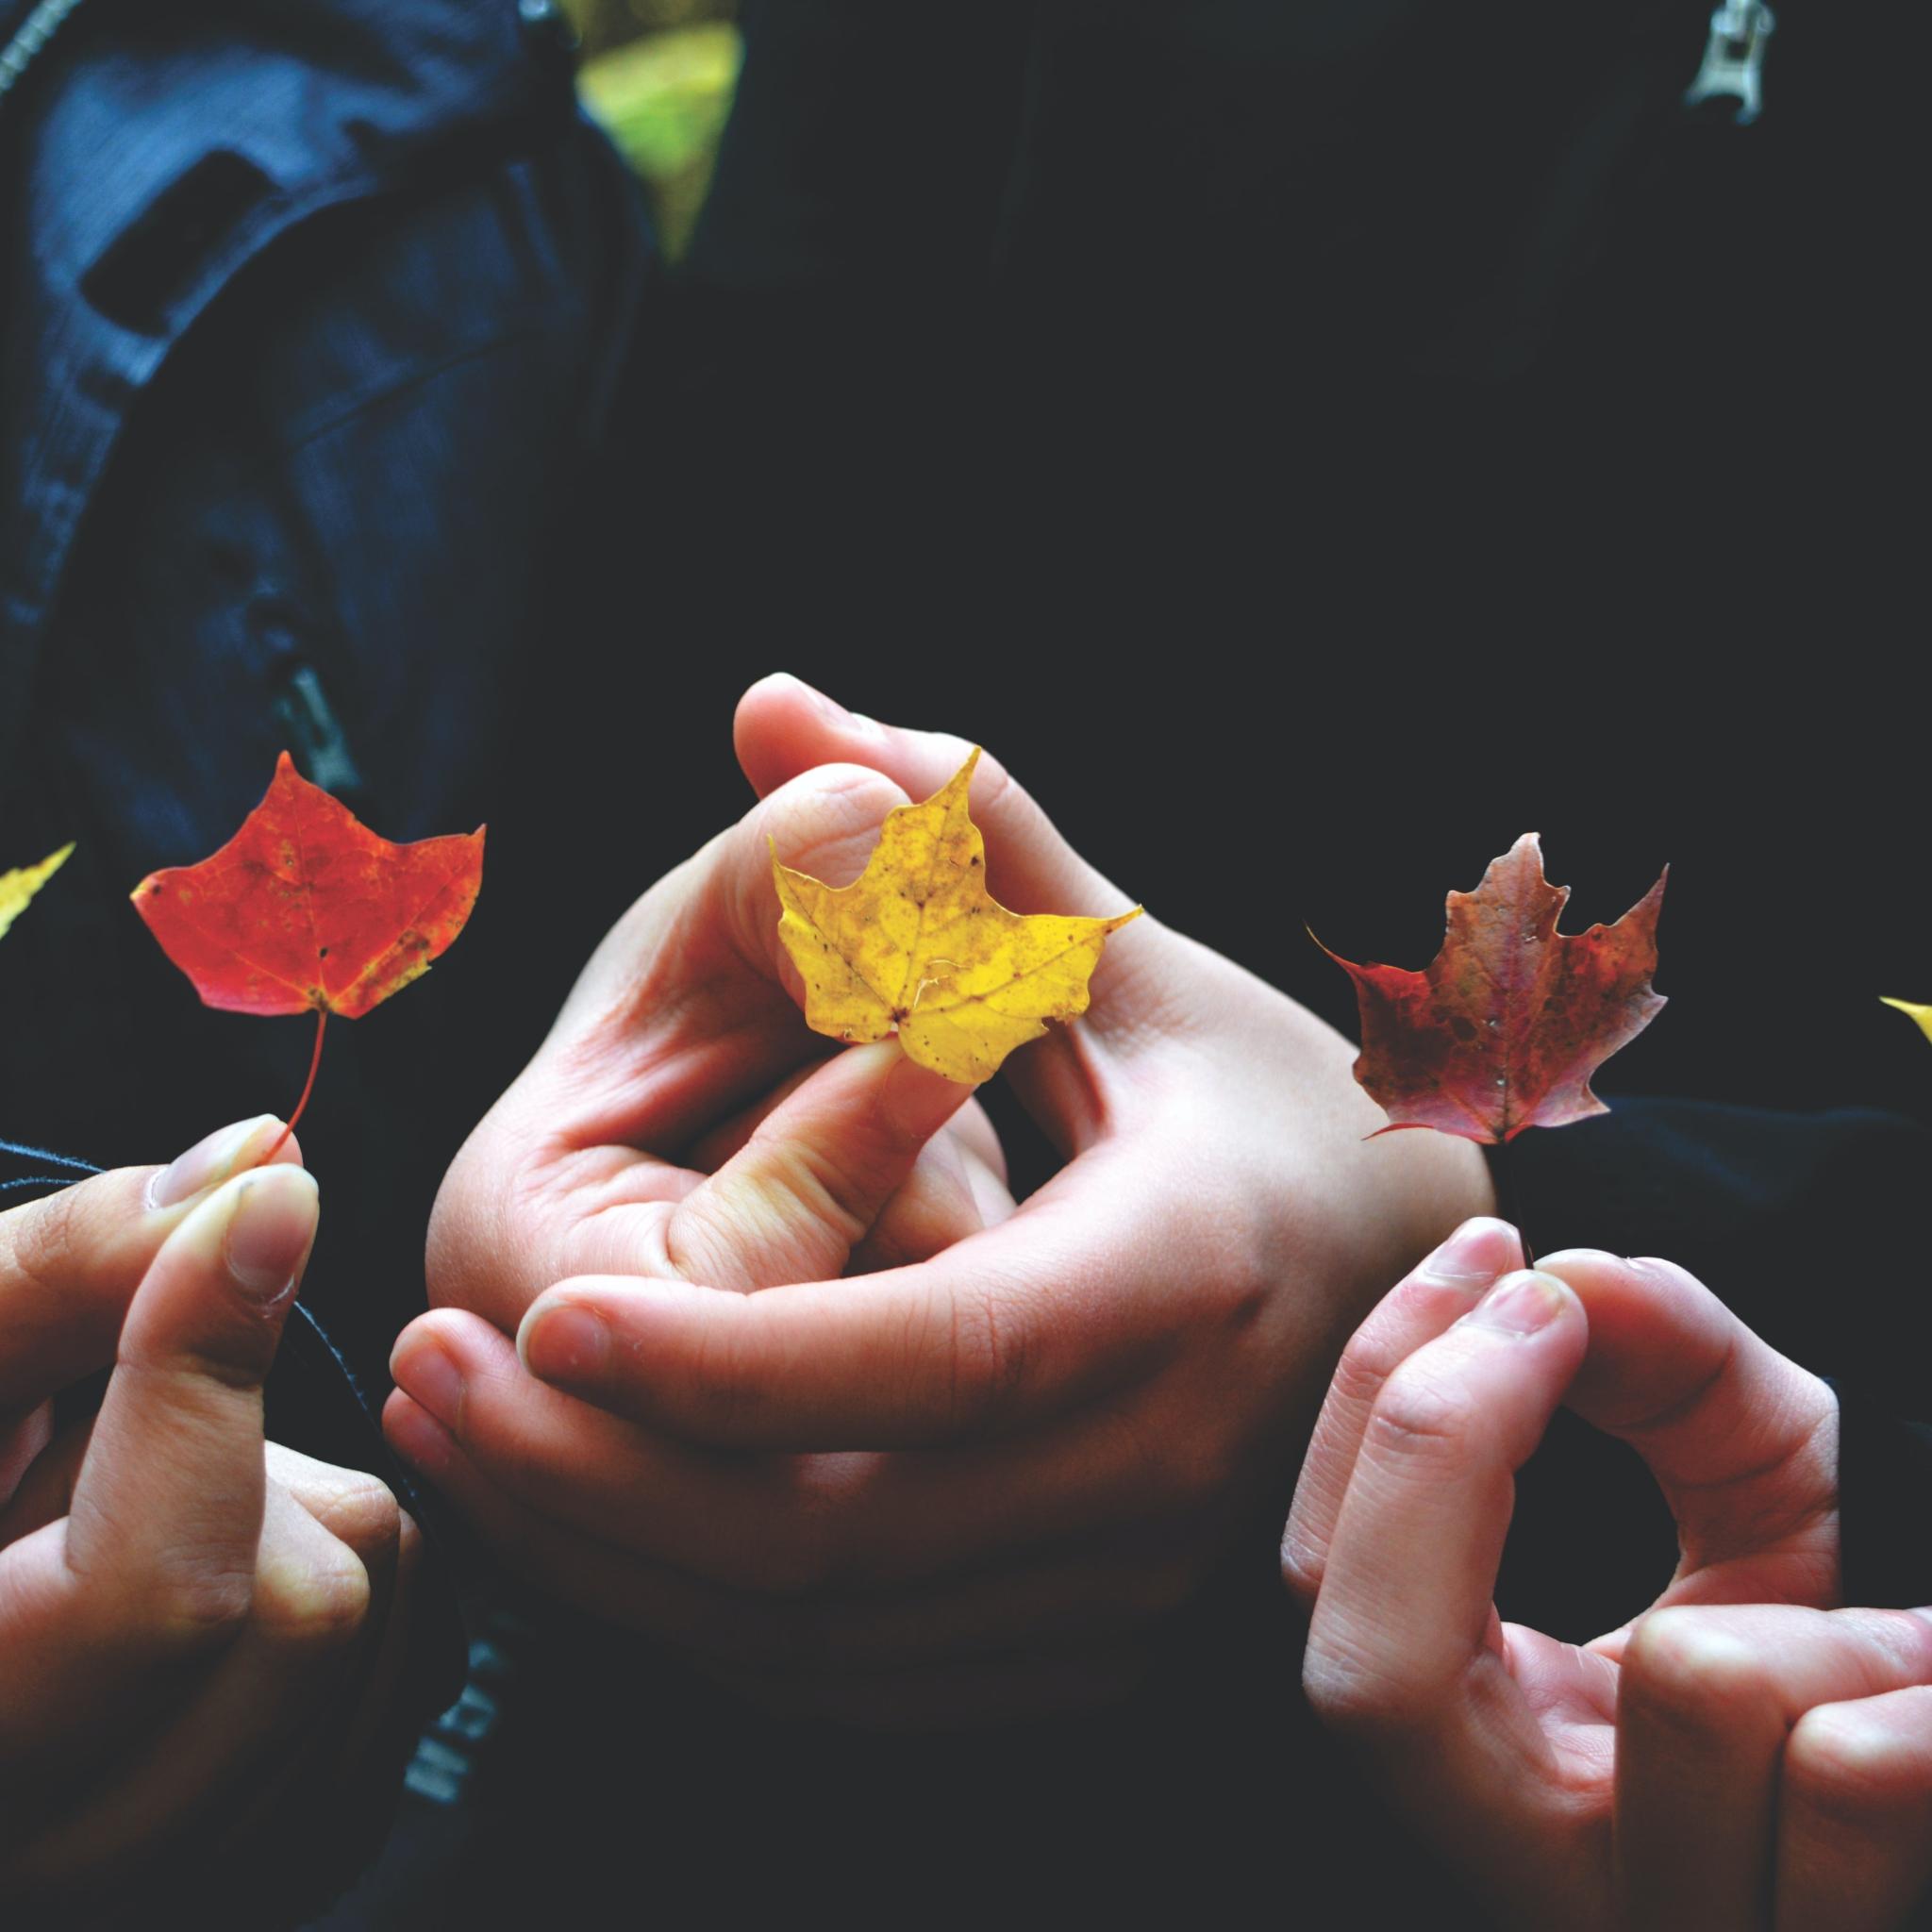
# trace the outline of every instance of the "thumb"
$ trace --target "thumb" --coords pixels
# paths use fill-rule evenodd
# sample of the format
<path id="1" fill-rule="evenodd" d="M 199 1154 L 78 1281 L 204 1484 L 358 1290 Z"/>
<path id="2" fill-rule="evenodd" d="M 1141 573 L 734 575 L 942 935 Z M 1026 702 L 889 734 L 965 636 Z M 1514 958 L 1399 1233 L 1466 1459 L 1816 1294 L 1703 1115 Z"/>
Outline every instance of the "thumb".
<path id="1" fill-rule="evenodd" d="M 1663 1259 L 1628 1260 L 1597 1251 L 1572 1250 L 1538 1261 L 1574 1289 L 1590 1317 L 1591 1351 L 1567 1400 L 1582 1419 L 1634 1446 L 1655 1475 L 1678 1525 L 1683 1551 L 1678 1580 L 1743 1557 L 1790 1558 L 1794 1567 L 1779 1585 L 1792 1602 L 1835 1601 L 1837 1583 L 1837 1402 L 1827 1384 L 1774 1350 L 1690 1273 Z M 1745 1587 L 1754 1598 L 1766 1592 L 1761 1571 Z"/>
<path id="2" fill-rule="evenodd" d="M 777 1011 L 795 1045 L 797 1031 L 791 993 L 780 990 L 799 983 L 777 936 L 781 909 L 773 877 L 773 855 L 788 866 L 841 885 L 861 874 L 890 811 L 908 801 L 902 790 L 874 769 L 846 766 L 812 770 L 763 799 L 642 895 L 608 933 L 580 976 L 559 1018 L 556 1038 L 570 1040 L 603 1025 L 632 1045 L 680 1029 L 720 1039 Z M 732 1083 L 756 1088 L 764 1067 L 737 1070 Z"/>
<path id="3" fill-rule="evenodd" d="M 881 773 L 916 800 L 931 797 L 959 770 L 972 747 L 958 737 L 878 724 L 851 712 L 791 675 L 779 674 L 758 682 L 741 698 L 733 729 L 740 764 L 761 795 L 796 779 L 794 774 L 829 761 Z M 982 753 L 973 782 L 969 809 L 987 844 L 988 888 L 1001 904 L 1016 911 L 1109 917 L 1130 909 L 1135 902 L 1076 852 L 1036 802 L 993 757 Z M 1084 1040 L 1129 1057 L 1171 1025 L 1175 988 L 1187 984 L 1197 970 L 1196 951 L 1151 918 L 1140 918 L 1112 936 L 1095 971 Z M 1111 1116 L 1104 1069 L 1068 1036 L 1057 1028 L 1011 1066 L 1016 1091 L 1050 1138 L 1065 1151 L 1091 1142 Z"/>
<path id="4" fill-rule="evenodd" d="M 130 1299 L 166 1241 L 200 1199 L 225 1178 L 255 1167 L 284 1131 L 278 1119 L 264 1115 L 216 1131 L 162 1168 L 125 1168 L 104 1173 L 37 1201 L 0 1213 L 0 1425 L 109 1361 Z M 291 1140 L 275 1156 L 279 1163 L 300 1164 L 300 1150 Z"/>
<path id="5" fill-rule="evenodd" d="M 758 682 L 740 700 L 733 730 L 740 765 L 761 796 L 813 766 L 838 762 L 867 767 L 894 780 L 915 800 L 932 796 L 957 773 L 973 747 L 958 737 L 880 724 L 851 712 L 791 675 L 778 674 Z M 990 888 L 1013 909 L 1108 916 L 1129 909 L 1135 902 L 1078 855 L 1040 807 L 994 758 L 983 754 L 973 783 L 971 811 L 987 841 Z"/>
<path id="6" fill-rule="evenodd" d="M 893 1041 L 852 1048 L 824 1064 L 758 1124 L 744 1145 L 720 1170 L 672 1207 L 664 1222 L 663 1240 L 669 1270 L 686 1281 L 739 1291 L 835 1278 L 910 1174 L 926 1141 L 973 1095 L 972 1087 L 946 1079 L 910 1061 Z M 543 1351 L 534 1350 L 533 1372 L 546 1374 Z"/>
<path id="7" fill-rule="evenodd" d="M 75 1578 L 114 1583 L 106 1594 L 138 1606 L 158 1641 L 171 1642 L 219 1633 L 247 1605 L 261 1524 L 265 1483 L 261 1392 L 316 1230 L 319 1191 L 306 1170 L 278 1162 L 231 1180 L 203 1201 L 165 1241 L 129 1307 L 113 1373 L 77 1479 L 67 1527 L 65 1564 Z"/>

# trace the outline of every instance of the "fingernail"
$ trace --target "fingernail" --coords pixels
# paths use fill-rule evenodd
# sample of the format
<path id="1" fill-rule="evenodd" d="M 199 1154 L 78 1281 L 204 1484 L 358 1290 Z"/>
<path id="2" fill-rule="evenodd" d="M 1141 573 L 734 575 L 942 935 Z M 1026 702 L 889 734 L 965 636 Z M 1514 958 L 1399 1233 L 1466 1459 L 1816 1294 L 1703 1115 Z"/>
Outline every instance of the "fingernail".
<path id="1" fill-rule="evenodd" d="M 563 1384 L 594 1379 L 602 1370 L 610 1349 L 610 1333 L 600 1316 L 575 1304 L 563 1303 L 540 1312 L 519 1336 L 519 1350 L 527 1370 L 541 1380 Z"/>
<path id="2" fill-rule="evenodd" d="M 886 1074 L 878 1102 L 883 1115 L 896 1134 L 908 1141 L 924 1141 L 956 1112 L 974 1091 L 970 1086 L 952 1080 L 912 1061 L 892 1042 L 885 1044 L 897 1055 L 897 1063 Z"/>
<path id="3" fill-rule="evenodd" d="M 1560 1273 L 1556 1263 L 1574 1264 L 1596 1268 L 1634 1265 L 1608 1252 L 1583 1247 L 1575 1247 L 1552 1251 L 1538 1257 L 1537 1267 L 1541 1272 Z"/>
<path id="4" fill-rule="evenodd" d="M 437 1342 L 424 1339 L 411 1341 L 393 1355 L 390 1370 L 395 1381 L 414 1401 L 452 1430 L 459 1428 L 463 1398 L 463 1375 L 452 1357 Z"/>
<path id="5" fill-rule="evenodd" d="M 1421 1263 L 1417 1273 L 1441 1284 L 1473 1288 L 1489 1286 L 1505 1271 L 1522 1258 L 1520 1244 L 1514 1229 L 1497 1218 L 1483 1216 L 1464 1222 Z"/>
<path id="6" fill-rule="evenodd" d="M 832 723 L 844 723 L 850 715 L 844 708 L 827 694 L 808 681 L 791 673 L 777 674 L 795 686 L 820 714 Z"/>
<path id="7" fill-rule="evenodd" d="M 236 1196 L 224 1239 L 224 1255 L 230 1275 L 244 1293 L 272 1306 L 291 1291 L 312 1242 L 319 1214 L 319 1191 L 312 1176 L 299 1166 L 279 1165 L 251 1173 L 236 1184 Z"/>
<path id="8" fill-rule="evenodd" d="M 1561 1309 L 1568 1291 L 1556 1277 L 1532 1271 L 1519 1271 L 1505 1277 L 1464 1319 L 1477 1325 L 1514 1335 L 1528 1335 L 1548 1324 Z"/>
<path id="9" fill-rule="evenodd" d="M 265 1115 L 220 1129 L 201 1140 L 150 1180 L 146 1204 L 151 1211 L 175 1207 L 223 1181 L 250 1163 L 242 1157 L 253 1149 L 258 1159 L 266 1147 L 256 1149 L 253 1143 L 265 1140 L 271 1128 L 279 1133 L 281 1122 L 275 1116 Z"/>
<path id="10" fill-rule="evenodd" d="M 1625 1257 L 1628 1266 L 1641 1273 L 1662 1280 L 1676 1282 L 1696 1280 L 1679 1264 L 1660 1257 Z"/>

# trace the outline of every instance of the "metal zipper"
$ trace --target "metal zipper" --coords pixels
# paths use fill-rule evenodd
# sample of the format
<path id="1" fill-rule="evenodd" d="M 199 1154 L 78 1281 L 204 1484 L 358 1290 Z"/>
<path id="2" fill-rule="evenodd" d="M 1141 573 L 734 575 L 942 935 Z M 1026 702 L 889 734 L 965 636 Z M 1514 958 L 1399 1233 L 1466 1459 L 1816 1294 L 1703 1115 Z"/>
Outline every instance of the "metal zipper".
<path id="1" fill-rule="evenodd" d="M 1774 15 L 1763 0 L 1724 0 L 1711 16 L 1709 37 L 1700 71 L 1682 99 L 1688 108 L 1713 98 L 1731 97 L 1738 102 L 1733 124 L 1741 127 L 1755 122 L 1761 110 L 1761 76 L 1766 42 L 1775 26 Z"/>
<path id="2" fill-rule="evenodd" d="M 296 760 L 311 782 L 340 796 L 356 791 L 363 781 L 336 710 L 327 696 L 319 675 L 309 664 L 298 663 L 291 669 L 274 701 L 278 717 L 291 739 Z"/>
<path id="3" fill-rule="evenodd" d="M 4 49 L 0 49 L 0 98 L 13 87 L 59 27 L 80 4 L 80 0 L 41 0 Z"/>

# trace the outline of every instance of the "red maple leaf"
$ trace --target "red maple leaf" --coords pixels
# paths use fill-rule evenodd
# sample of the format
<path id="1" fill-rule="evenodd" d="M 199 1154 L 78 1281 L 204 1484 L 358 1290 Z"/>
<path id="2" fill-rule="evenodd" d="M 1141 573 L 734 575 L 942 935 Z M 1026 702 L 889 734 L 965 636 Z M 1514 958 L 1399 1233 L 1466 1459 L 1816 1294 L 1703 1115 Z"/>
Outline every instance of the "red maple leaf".
<path id="1" fill-rule="evenodd" d="M 318 1027 L 309 1078 L 289 1124 L 291 1130 L 312 1090 L 326 1017 L 358 1018 L 427 970 L 461 932 L 480 890 L 484 830 L 401 844 L 379 838 L 325 791 L 302 778 L 284 751 L 268 792 L 228 842 L 198 864 L 156 872 L 135 888 L 133 902 L 169 958 L 189 976 L 206 1006 L 263 1016 L 315 1011 Z"/>
<path id="2" fill-rule="evenodd" d="M 1571 936 L 1555 931 L 1570 891 L 1546 882 L 1537 834 L 1527 833 L 1490 865 L 1474 892 L 1448 894 L 1446 938 L 1435 960 L 1423 972 L 1334 958 L 1356 981 L 1363 1048 L 1354 1069 L 1357 1081 L 1389 1112 L 1392 1127 L 1427 1126 L 1489 1144 L 1504 1144 L 1529 1126 L 1560 1126 L 1608 1110 L 1588 1085 L 1593 1071 L 1644 1028 L 1666 1002 L 1649 984 L 1657 964 L 1656 932 L 1668 869 L 1641 902 L 1617 922 Z"/>

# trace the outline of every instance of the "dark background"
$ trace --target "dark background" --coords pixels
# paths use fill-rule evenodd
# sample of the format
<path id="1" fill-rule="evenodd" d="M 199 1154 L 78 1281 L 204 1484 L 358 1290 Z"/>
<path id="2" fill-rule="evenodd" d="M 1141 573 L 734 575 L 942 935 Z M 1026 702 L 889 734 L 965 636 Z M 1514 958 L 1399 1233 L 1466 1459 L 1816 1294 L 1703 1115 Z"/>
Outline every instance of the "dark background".
<path id="1" fill-rule="evenodd" d="M 567 533 L 529 594 L 530 675 L 503 741 L 451 785 L 447 821 L 415 825 L 380 809 L 412 790 L 415 729 L 358 741 L 371 822 L 392 837 L 491 824 L 488 880 L 472 928 L 421 989 L 333 1037 L 303 1142 L 331 1201 L 308 1296 L 377 1383 L 390 1341 L 422 1296 L 413 1246 L 455 1145 L 534 1047 L 587 952 L 625 904 L 749 802 L 728 747 L 731 703 L 754 675 L 787 667 L 858 709 L 984 741 L 1035 791 L 1080 850 L 1158 914 L 1351 1027 L 1349 987 L 1304 929 L 1350 957 L 1422 966 L 1441 941 L 1442 895 L 1534 826 L 1579 925 L 1621 914 L 1670 862 L 1658 984 L 1672 1005 L 1599 1080 L 1605 1095 L 1672 1094 L 1792 1109 L 1876 1105 L 1932 1121 L 1932 1048 L 1877 996 L 1932 999 L 1924 848 L 1925 685 L 1916 360 L 1925 319 L 1901 241 L 1919 230 L 1917 120 L 1890 6 L 1785 0 L 1756 127 L 1680 111 L 1708 10 L 1687 0 L 1602 9 L 1072 0 L 955 8 L 770 0 L 741 8 L 748 55 L 709 202 L 680 270 L 648 305 L 604 458 L 587 476 L 522 480 Z M 1164 1668 L 1132 1710 L 996 1740 L 885 1744 L 761 1724 L 621 1644 L 556 1643 L 502 1757 L 506 1818 L 568 1810 L 577 1874 L 811 1895 L 951 1857 L 954 1809 L 1002 1856 L 955 1879 L 1011 1897 L 1033 1846 L 1080 1910 L 1183 1873 L 1202 1893 L 1273 1867 L 1296 1743 L 1293 1631 L 1265 1559 L 1175 1633 Z M 158 959 L 120 896 L 173 849 L 124 865 L 111 834 L 49 796 L 9 862 L 79 835 L 77 858 L 0 948 L 1 1061 L 38 1134 L 103 1161 L 164 1158 L 221 1119 L 289 1104 L 307 1066 L 308 1030 L 205 1012 Z M 1908 1184 L 1890 1177 L 1788 1267 L 1787 1291 L 1921 1370 L 1925 1291 Z M 1509 1610 L 1567 1618 L 1632 1544 L 1668 1565 L 1640 1484 L 1571 1462 L 1524 1510 L 1542 1571 Z M 162 449 L 255 333 L 242 290 L 201 352 L 160 378 L 141 427 Z M 483 1906 L 555 1911 L 561 1875 L 525 1835 L 463 1879 Z M 707 1866 L 736 1816 L 760 1820 L 764 1874 Z M 1299 1845 L 1326 1851 L 1326 1766 L 1292 1798 Z M 1615 1240 L 1588 1216 L 1536 1231 L 1544 1247 Z M 689 1820 L 694 1792 L 716 1833 L 648 1835 L 655 1819 Z M 1044 1153 L 996 1097 L 1031 1176 Z"/>

